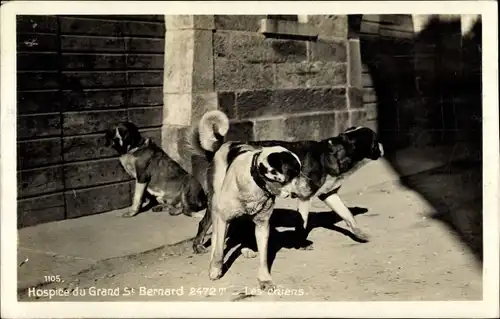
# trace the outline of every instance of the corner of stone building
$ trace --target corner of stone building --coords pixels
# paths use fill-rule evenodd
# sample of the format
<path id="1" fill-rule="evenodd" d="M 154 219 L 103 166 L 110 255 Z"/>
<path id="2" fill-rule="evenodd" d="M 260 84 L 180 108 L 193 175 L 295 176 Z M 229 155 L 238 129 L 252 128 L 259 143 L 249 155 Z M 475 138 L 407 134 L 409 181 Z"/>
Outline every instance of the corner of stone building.
<path id="1" fill-rule="evenodd" d="M 362 67 L 360 45 L 360 41 L 358 37 L 348 38 L 348 76 L 346 97 L 349 113 L 349 126 L 352 127 L 359 126 L 367 124 L 367 111 L 364 104 L 363 97 L 364 93 L 362 79 Z"/>
<path id="2" fill-rule="evenodd" d="M 162 133 L 162 148 L 187 171 L 192 172 L 191 156 L 185 144 L 187 134 L 192 124 L 196 122 L 206 110 L 217 109 L 217 97 L 214 86 L 213 39 L 213 31 L 215 27 L 214 15 L 165 15 L 165 53 L 163 98 L 164 102 Z"/>

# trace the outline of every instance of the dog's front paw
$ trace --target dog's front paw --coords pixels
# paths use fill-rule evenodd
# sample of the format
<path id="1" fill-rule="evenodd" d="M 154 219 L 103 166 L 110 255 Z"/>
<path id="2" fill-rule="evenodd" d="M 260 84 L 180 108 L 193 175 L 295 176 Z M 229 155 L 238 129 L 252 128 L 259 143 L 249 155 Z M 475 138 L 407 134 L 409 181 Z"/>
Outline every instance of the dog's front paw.
<path id="1" fill-rule="evenodd" d="M 184 210 L 183 207 L 170 207 L 168 211 L 168 214 L 172 216 L 177 216 L 183 214 Z"/>
<path id="2" fill-rule="evenodd" d="M 370 236 L 362 230 L 359 228 L 352 228 L 351 232 L 353 233 L 353 234 L 359 241 L 364 242 L 369 242 L 370 240 Z"/>
<path id="3" fill-rule="evenodd" d="M 209 278 L 212 280 L 216 280 L 220 278 L 221 278 L 222 274 L 222 267 L 216 266 L 211 266 L 209 272 Z"/>
<path id="4" fill-rule="evenodd" d="M 136 210 L 131 209 L 122 214 L 122 217 L 129 218 L 127 217 L 132 217 L 138 214 L 139 212 L 140 211 Z"/>
<path id="5" fill-rule="evenodd" d="M 249 258 L 248 259 L 257 257 L 257 252 L 249 248 L 246 247 L 241 249 L 241 253 L 245 258 Z"/>
<path id="6" fill-rule="evenodd" d="M 276 288 L 275 284 L 270 280 L 265 280 L 263 281 L 259 280 L 259 286 L 261 290 L 268 292 L 273 292 Z"/>
<path id="7" fill-rule="evenodd" d="M 194 243 L 193 246 L 193 250 L 195 254 L 202 254 L 207 252 L 209 250 L 204 245 L 196 243 Z"/>

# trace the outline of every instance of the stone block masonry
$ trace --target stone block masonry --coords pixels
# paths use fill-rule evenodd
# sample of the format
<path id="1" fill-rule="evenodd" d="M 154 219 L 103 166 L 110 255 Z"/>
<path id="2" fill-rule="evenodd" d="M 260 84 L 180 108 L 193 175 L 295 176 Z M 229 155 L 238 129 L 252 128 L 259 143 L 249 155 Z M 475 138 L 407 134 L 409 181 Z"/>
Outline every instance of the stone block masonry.
<path id="1" fill-rule="evenodd" d="M 287 140 L 310 139 L 320 139 L 337 134 L 351 125 L 362 125 L 366 120 L 361 82 L 362 73 L 358 43 L 347 40 L 347 16 L 316 15 L 301 17 L 301 22 L 308 25 L 307 30 L 317 30 L 317 37 L 313 39 L 293 38 L 288 31 L 284 38 L 270 36 L 266 37 L 254 28 L 261 16 L 246 17 L 245 24 L 239 24 L 238 27 L 221 25 L 214 32 L 215 91 L 218 97 L 218 108 L 226 112 L 234 124 L 231 126 L 230 138 L 241 139 L 283 139 Z M 287 21 L 286 25 L 299 22 Z"/>
<path id="2" fill-rule="evenodd" d="M 358 42 L 347 39 L 348 28 L 346 15 L 323 15 L 287 17 L 284 21 L 274 19 L 285 19 L 279 16 L 251 15 L 217 15 L 209 16 L 166 16 L 166 30 L 164 99 L 163 144 L 173 157 L 190 167 L 190 160 L 174 137 L 197 121 L 206 110 L 220 109 L 228 115 L 232 123 L 228 138 L 234 140 L 282 139 L 286 140 L 319 139 L 335 135 L 351 125 L 363 125 L 369 118 L 363 99 L 362 72 Z M 279 25 L 272 33 L 268 33 L 270 25 Z M 302 30 L 306 30 L 308 35 L 298 34 Z"/>

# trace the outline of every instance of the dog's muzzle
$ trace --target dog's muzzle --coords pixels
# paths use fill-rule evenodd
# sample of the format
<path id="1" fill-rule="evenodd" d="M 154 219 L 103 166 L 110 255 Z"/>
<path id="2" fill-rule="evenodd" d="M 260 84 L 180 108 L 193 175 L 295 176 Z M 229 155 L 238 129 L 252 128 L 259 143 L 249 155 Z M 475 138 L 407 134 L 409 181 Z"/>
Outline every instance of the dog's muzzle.
<path id="1" fill-rule="evenodd" d="M 383 145 L 380 143 L 378 143 L 379 150 L 380 154 L 380 157 L 383 157 L 384 156 L 384 152 Z"/>
<path id="2" fill-rule="evenodd" d="M 286 198 L 290 197 L 294 198 L 293 195 L 295 194 L 291 191 L 295 188 L 295 184 L 297 183 L 297 179 L 294 178 L 293 180 L 283 186 L 280 190 L 279 197 Z"/>

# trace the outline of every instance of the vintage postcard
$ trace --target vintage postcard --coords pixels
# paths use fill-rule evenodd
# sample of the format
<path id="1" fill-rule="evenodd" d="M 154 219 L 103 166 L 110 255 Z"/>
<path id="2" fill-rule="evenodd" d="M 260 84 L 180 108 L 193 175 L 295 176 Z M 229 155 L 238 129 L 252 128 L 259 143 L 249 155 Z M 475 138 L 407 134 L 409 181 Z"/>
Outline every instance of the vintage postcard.
<path id="1" fill-rule="evenodd" d="M 370 1 L 288 2 L 244 1 L 222 2 L 112 1 L 4 1 L 1 6 L 1 133 L 2 318 L 107 317 L 498 317 L 499 305 L 499 221 L 498 214 L 499 150 L 497 2 L 490 1 Z"/>

